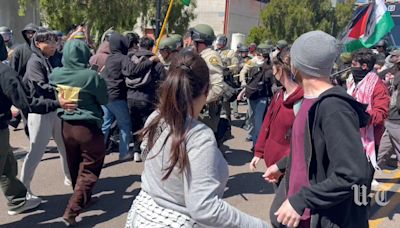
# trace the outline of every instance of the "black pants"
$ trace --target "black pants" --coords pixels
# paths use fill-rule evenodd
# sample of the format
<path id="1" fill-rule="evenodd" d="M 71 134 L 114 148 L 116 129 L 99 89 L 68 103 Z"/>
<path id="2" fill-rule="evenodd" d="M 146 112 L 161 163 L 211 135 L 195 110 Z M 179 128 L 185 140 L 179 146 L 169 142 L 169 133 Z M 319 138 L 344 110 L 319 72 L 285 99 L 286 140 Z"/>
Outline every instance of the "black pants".
<path id="1" fill-rule="evenodd" d="M 8 202 L 9 209 L 14 209 L 19 207 L 25 204 L 27 190 L 20 180 L 17 177 L 17 168 L 18 170 L 17 162 L 11 149 L 9 141 L 10 140 L 9 133 L 9 128 L 0 129 L 0 187 Z"/>
<path id="2" fill-rule="evenodd" d="M 139 138 L 135 133 L 143 128 L 146 121 L 149 116 L 155 109 L 155 104 L 148 102 L 144 101 L 140 101 L 128 98 L 128 106 L 131 118 L 132 126 L 133 138 L 134 146 L 133 151 L 136 152 L 141 152 L 140 147 L 141 142 Z"/>

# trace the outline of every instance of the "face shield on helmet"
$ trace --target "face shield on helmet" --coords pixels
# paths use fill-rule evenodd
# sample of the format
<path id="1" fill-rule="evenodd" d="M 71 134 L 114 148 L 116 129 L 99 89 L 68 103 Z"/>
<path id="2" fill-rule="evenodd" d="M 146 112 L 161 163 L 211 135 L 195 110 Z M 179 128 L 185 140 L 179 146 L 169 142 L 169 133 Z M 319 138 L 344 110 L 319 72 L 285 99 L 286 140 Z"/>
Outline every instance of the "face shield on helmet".
<path id="1" fill-rule="evenodd" d="M 216 44 L 215 42 L 217 48 L 220 49 L 225 48 L 227 44 L 227 37 L 222 35 L 220 36 L 218 36 L 216 40 Z"/>
<path id="2" fill-rule="evenodd" d="M 0 35 L 2 35 L 4 42 L 7 43 L 11 41 L 12 39 L 12 32 L 0 32 Z"/>

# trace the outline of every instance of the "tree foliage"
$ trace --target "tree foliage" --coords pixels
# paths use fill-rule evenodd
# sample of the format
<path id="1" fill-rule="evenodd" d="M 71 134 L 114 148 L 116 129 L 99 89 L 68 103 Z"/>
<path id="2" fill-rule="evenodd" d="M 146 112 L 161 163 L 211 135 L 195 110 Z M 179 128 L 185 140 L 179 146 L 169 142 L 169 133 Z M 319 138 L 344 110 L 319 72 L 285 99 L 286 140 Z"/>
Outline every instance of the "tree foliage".
<path id="1" fill-rule="evenodd" d="M 71 0 L 67 1 L 63 0 L 40 0 L 41 21 L 50 27 L 67 33 L 73 24 L 77 25 L 85 22 L 90 26 L 92 33 L 99 34 L 112 27 L 118 31 L 132 30 L 137 22 L 137 18 L 141 18 L 145 23 L 150 22 L 151 25 L 155 25 L 156 0 Z M 190 7 L 184 7 L 181 1 L 175 0 L 174 7 L 172 11 L 168 25 L 169 31 L 174 32 L 184 32 L 188 27 L 190 22 L 195 16 L 193 12 L 197 2 L 193 0 Z M 18 0 L 20 4 L 20 14 L 23 14 L 24 10 L 28 2 L 34 0 Z M 163 0 L 162 9 L 164 16 L 168 7 L 168 0 Z"/>
<path id="2" fill-rule="evenodd" d="M 196 8 L 197 4 L 196 0 L 192 0 L 190 7 L 185 7 L 181 0 L 174 0 L 173 10 L 171 12 L 170 17 L 168 21 L 167 28 L 168 32 L 171 33 L 183 34 L 188 29 L 190 22 L 195 18 L 194 9 Z M 156 8 L 153 6 L 156 6 L 156 0 L 148 0 L 146 1 L 141 1 L 141 10 L 142 14 L 141 17 L 142 21 L 146 23 L 150 22 L 150 24 L 155 25 L 156 23 L 155 19 L 156 17 Z M 165 15 L 166 15 L 168 7 L 168 0 L 162 0 L 162 11 L 161 15 L 162 15 L 161 21 L 163 21 Z"/>
<path id="3" fill-rule="evenodd" d="M 269 39 L 275 42 L 281 39 L 285 39 L 290 42 L 293 42 L 297 37 L 306 32 L 312 30 L 321 30 L 336 36 L 343 30 L 351 18 L 354 0 L 349 0 L 342 3 L 338 3 L 335 8 L 332 7 L 331 0 L 271 0 L 261 13 L 262 25 L 259 27 L 255 27 L 251 30 L 247 40 L 248 43 L 254 42 L 259 44 L 262 40 Z"/>

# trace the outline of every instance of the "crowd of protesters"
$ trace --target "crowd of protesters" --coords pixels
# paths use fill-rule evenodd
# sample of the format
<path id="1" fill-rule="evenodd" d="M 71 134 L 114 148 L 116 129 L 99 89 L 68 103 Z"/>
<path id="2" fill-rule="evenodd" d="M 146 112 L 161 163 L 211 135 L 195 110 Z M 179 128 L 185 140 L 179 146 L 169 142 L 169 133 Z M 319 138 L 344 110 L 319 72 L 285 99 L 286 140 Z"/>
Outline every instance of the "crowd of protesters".
<path id="1" fill-rule="evenodd" d="M 356 205 L 352 185 L 365 186 L 371 191 L 371 185 L 380 184 L 373 180 L 375 171 L 385 167 L 394 152 L 398 156 L 396 166 L 400 166 L 399 100 L 400 50 L 387 51 L 386 41 L 379 42 L 375 49 L 361 49 L 353 53 L 341 53 L 337 40 L 324 32 L 314 31 L 302 35 L 291 45 L 283 39 L 275 44 L 267 40 L 260 44 L 238 45 L 236 51 L 228 49 L 228 38 L 223 35 L 215 36 L 213 28 L 204 24 L 193 26 L 184 35 L 170 34 L 163 38 L 156 49 L 154 40 L 146 36 L 140 37 L 132 31 L 121 33 L 111 30 L 105 32 L 96 51 L 86 26 L 78 26 L 67 35 L 29 23 L 21 32 L 26 42 L 14 48 L 7 44 L 12 35 L 9 29 L 0 29 L 0 160 L 1 188 L 8 201 L 8 214 L 13 215 L 38 207 L 42 200 L 30 190 L 31 181 L 51 138 L 56 142 L 61 161 L 65 184 L 74 190 L 63 215 L 66 225 L 75 225 L 77 216 L 93 202 L 92 191 L 99 178 L 107 151 L 118 151 L 120 161 L 145 161 L 142 177 L 142 187 L 129 212 L 126 227 L 166 227 L 170 224 L 181 227 L 268 227 L 265 222 L 237 210 L 222 200 L 228 177 L 228 167 L 221 150 L 223 142 L 230 137 L 232 119 L 244 119 L 244 127 L 248 132 L 247 140 L 252 142 L 250 168 L 253 172 L 262 158 L 267 168 L 262 178 L 273 184 L 276 195 L 270 210 L 270 221 L 274 227 L 368 227 L 368 207 Z M 10 147 L 9 126 L 17 127 L 22 119 L 30 145 L 22 167 L 21 176 L 17 178 L 16 161 Z M 245 117 L 239 114 L 238 104 L 248 103 Z M 11 106 L 17 108 L 19 112 L 11 112 Z"/>

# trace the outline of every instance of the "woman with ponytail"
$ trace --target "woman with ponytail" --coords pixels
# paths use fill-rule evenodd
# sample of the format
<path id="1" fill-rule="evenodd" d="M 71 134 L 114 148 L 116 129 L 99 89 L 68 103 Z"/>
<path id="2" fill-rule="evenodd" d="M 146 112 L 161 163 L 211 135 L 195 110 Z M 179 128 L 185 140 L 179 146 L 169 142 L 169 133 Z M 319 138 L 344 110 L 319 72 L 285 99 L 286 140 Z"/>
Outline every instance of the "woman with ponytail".
<path id="1" fill-rule="evenodd" d="M 227 164 L 219 150 L 212 130 L 197 120 L 200 113 L 206 102 L 210 83 L 208 66 L 200 56 L 191 52 L 185 52 L 177 55 L 171 64 L 167 77 L 161 86 L 158 109 L 150 116 L 140 134 L 143 139 L 142 146 L 145 158 L 145 164 L 142 176 L 142 190 L 134 201 L 128 216 L 126 227 L 267 227 L 265 223 L 259 219 L 252 217 L 237 210 L 222 200 L 222 196 L 229 176 Z"/>

